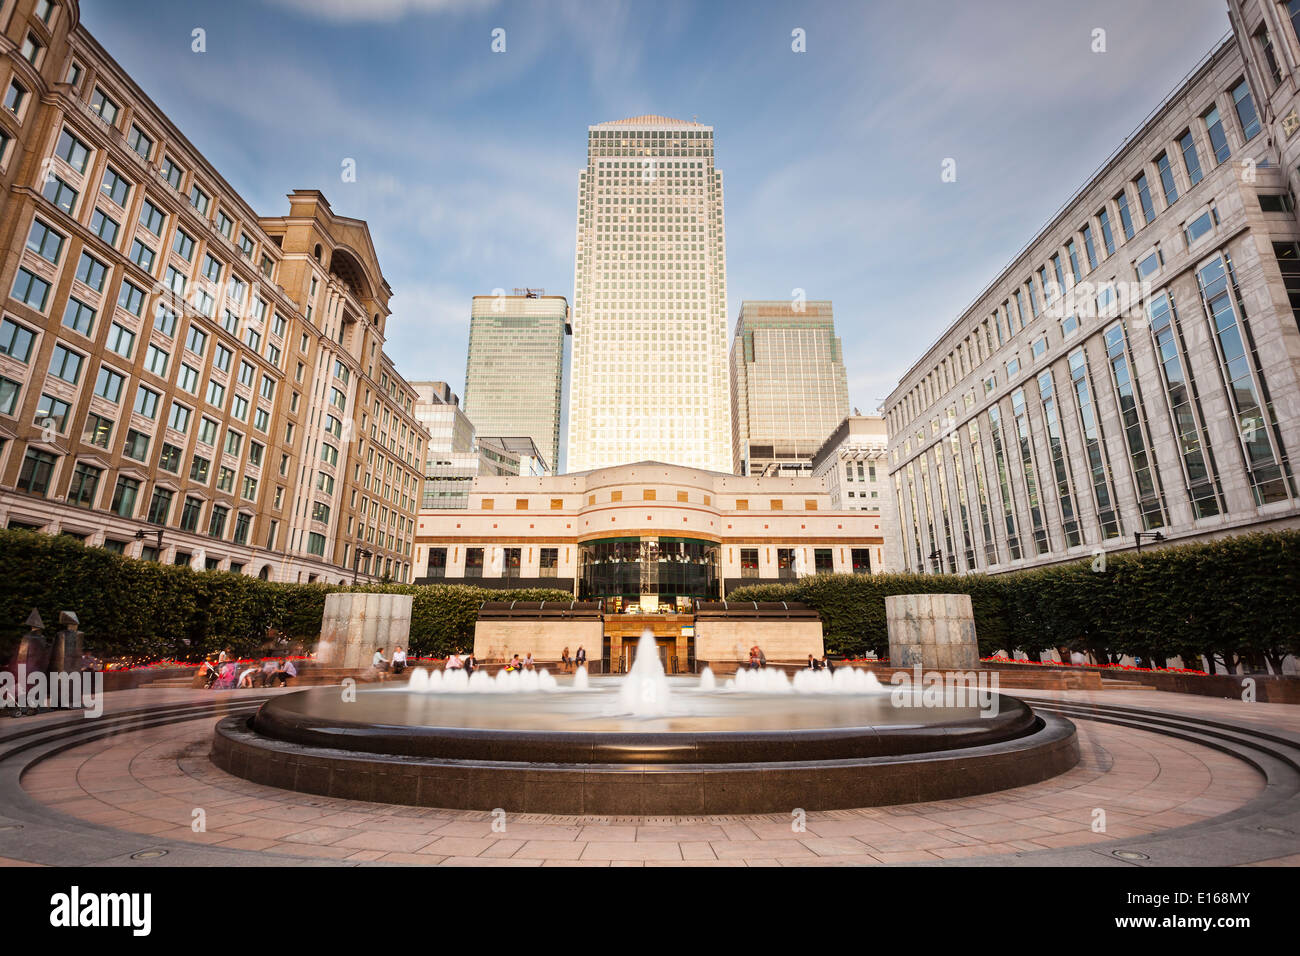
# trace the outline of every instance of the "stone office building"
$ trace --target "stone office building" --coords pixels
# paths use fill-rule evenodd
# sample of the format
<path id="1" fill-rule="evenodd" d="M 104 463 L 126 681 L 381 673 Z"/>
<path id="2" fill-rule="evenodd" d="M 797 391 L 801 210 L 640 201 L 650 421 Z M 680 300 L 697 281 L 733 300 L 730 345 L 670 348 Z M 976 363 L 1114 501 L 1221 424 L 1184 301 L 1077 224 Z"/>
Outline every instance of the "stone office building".
<path id="1" fill-rule="evenodd" d="M 77 0 L 9 0 L 0 3 L 4 55 L 0 60 L 0 247 L 0 525 L 63 534 L 134 557 L 282 580 L 344 582 L 354 574 L 409 581 L 426 435 L 412 415 L 414 394 L 383 352 L 390 298 L 365 222 L 336 215 L 319 191 L 295 190 L 284 216 L 260 217 L 78 22 Z"/>
<path id="2" fill-rule="evenodd" d="M 1300 526 L 1300 506 L 1291 455 L 1300 442 L 1300 233 L 1295 212 L 1299 38 L 1285 6 L 1270 1 L 1231 4 L 1238 34 L 1215 48 L 906 374 L 885 404 L 890 436 L 889 471 L 905 568 L 922 572 L 998 571 L 1084 558 L 1095 552 L 1133 548 L 1137 542 L 1202 540 L 1229 533 Z"/>
<path id="3" fill-rule="evenodd" d="M 871 573 L 881 569 L 884 558 L 880 515 L 834 509 L 823 479 L 743 477 L 651 461 L 578 473 L 536 477 L 478 477 L 473 483 L 468 509 L 456 511 L 421 510 L 416 540 L 416 580 L 421 583 L 448 581 L 498 588 L 558 586 L 583 600 L 604 599 L 606 611 L 690 609 L 695 599 L 717 599 L 744 585 L 792 580 L 814 573 Z"/>

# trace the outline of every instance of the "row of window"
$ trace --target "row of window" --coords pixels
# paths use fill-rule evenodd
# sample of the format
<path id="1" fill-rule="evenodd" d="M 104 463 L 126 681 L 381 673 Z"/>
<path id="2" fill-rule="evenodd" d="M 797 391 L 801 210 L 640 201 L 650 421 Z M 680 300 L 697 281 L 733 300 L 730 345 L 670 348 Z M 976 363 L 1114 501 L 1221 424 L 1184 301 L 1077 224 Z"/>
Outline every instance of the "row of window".
<path id="1" fill-rule="evenodd" d="M 1128 187 L 1118 193 L 1092 217 L 1016 289 L 1001 306 L 895 405 L 890 413 L 891 429 L 896 435 L 983 361 L 981 345 L 990 351 L 1001 346 L 1055 305 L 1117 249 L 1113 209 L 1125 242 L 1133 240 L 1139 230 L 1154 221 L 1157 215 L 1146 167 L 1130 183 L 1143 217 L 1140 225 L 1136 224 Z M 1228 92 L 1235 109 L 1243 142 L 1248 142 L 1260 132 L 1259 118 L 1246 79 L 1240 78 Z M 1217 104 L 1199 115 L 1216 166 L 1229 160 L 1231 152 Z M 1188 185 L 1194 187 L 1205 177 L 1193 130 L 1188 126 L 1176 138 L 1176 155 L 1180 155 Z M 1180 197 L 1169 148 L 1151 160 L 1160 183 L 1165 209 L 1174 205 Z M 1217 213 L 1207 209 L 1183 227 L 1189 246 L 1217 225 Z M 1149 277 L 1163 262 L 1158 248 L 1135 265 L 1139 281 Z M 1077 322 L 1077 317 L 1065 316 L 1062 323 Z"/>

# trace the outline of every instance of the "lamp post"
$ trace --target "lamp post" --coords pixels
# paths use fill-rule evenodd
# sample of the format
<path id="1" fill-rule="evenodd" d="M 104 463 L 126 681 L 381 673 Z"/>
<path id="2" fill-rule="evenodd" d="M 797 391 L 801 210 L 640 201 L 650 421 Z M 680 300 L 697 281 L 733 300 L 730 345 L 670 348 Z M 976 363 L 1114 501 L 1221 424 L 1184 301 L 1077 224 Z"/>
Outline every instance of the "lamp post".
<path id="1" fill-rule="evenodd" d="M 353 585 L 357 585 L 359 563 L 362 556 L 368 558 L 373 556 L 373 552 L 367 549 L 358 547 L 354 554 L 354 576 Z"/>
<path id="2" fill-rule="evenodd" d="M 142 540 L 149 535 L 157 534 L 157 542 L 158 560 L 161 561 L 163 547 L 162 543 L 163 537 L 163 529 L 159 528 L 154 530 L 138 529 L 135 534 L 135 539 Z"/>
<path id="3" fill-rule="evenodd" d="M 942 562 L 943 556 L 936 545 L 928 557 L 931 562 L 933 567 L 937 569 L 934 573 L 938 573 L 942 571 L 943 564 Z"/>
<path id="4" fill-rule="evenodd" d="M 1143 538 L 1150 538 L 1153 542 L 1157 542 L 1165 540 L 1164 536 L 1160 531 L 1148 532 L 1138 531 L 1134 533 L 1136 550 L 1139 555 L 1141 553 L 1142 541 Z"/>

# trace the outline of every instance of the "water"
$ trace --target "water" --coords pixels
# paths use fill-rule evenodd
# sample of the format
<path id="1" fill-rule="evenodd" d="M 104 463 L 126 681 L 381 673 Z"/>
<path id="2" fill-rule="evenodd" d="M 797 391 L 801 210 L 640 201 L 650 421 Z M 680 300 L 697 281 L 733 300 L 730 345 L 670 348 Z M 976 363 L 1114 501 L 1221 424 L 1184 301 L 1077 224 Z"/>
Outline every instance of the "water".
<path id="1" fill-rule="evenodd" d="M 573 678 L 572 686 L 574 690 L 583 691 L 589 689 L 588 671 L 585 665 L 580 665 L 575 672 Z"/>
<path id="2" fill-rule="evenodd" d="M 661 662 L 653 632 L 647 628 L 643 633 L 638 643 L 633 666 L 621 683 L 619 695 L 619 705 L 623 713 L 639 716 L 657 716 L 671 713 L 669 683 Z"/>
<path id="3" fill-rule="evenodd" d="M 698 689 L 702 692 L 713 692 L 716 688 L 716 679 L 714 674 L 710 667 L 706 665 L 701 672 L 699 682 Z"/>
<path id="4" fill-rule="evenodd" d="M 463 669 L 449 670 L 415 669 L 412 674 L 408 685 L 405 690 L 418 693 L 494 693 L 498 694 L 529 693 L 557 690 L 559 686 L 557 680 L 545 669 L 507 672 L 502 670 L 493 675 L 478 669 L 468 677 Z"/>

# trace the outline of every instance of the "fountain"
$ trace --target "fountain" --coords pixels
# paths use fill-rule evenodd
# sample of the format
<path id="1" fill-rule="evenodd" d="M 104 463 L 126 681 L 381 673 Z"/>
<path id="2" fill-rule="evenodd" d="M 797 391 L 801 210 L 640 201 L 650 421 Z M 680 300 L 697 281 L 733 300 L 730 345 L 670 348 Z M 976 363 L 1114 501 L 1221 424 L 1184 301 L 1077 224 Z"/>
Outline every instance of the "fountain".
<path id="1" fill-rule="evenodd" d="M 844 666 L 830 670 L 744 669 L 722 682 L 706 666 L 697 678 L 666 676 L 650 630 L 639 640 L 631 672 L 621 677 L 589 676 L 585 668 L 559 679 L 544 669 L 504 673 L 416 670 L 407 685 L 373 687 L 340 694 L 340 687 L 316 687 L 276 697 L 254 715 L 227 717 L 217 727 L 211 758 L 219 767 L 257 782 L 324 795 L 426 806 L 552 813 L 769 813 L 945 799 L 1038 782 L 1072 767 L 1080 757 L 1073 726 L 1064 718 L 1036 713 L 1019 700 L 994 694 L 978 703 L 949 697 L 938 701 L 881 684 L 870 671 Z"/>

